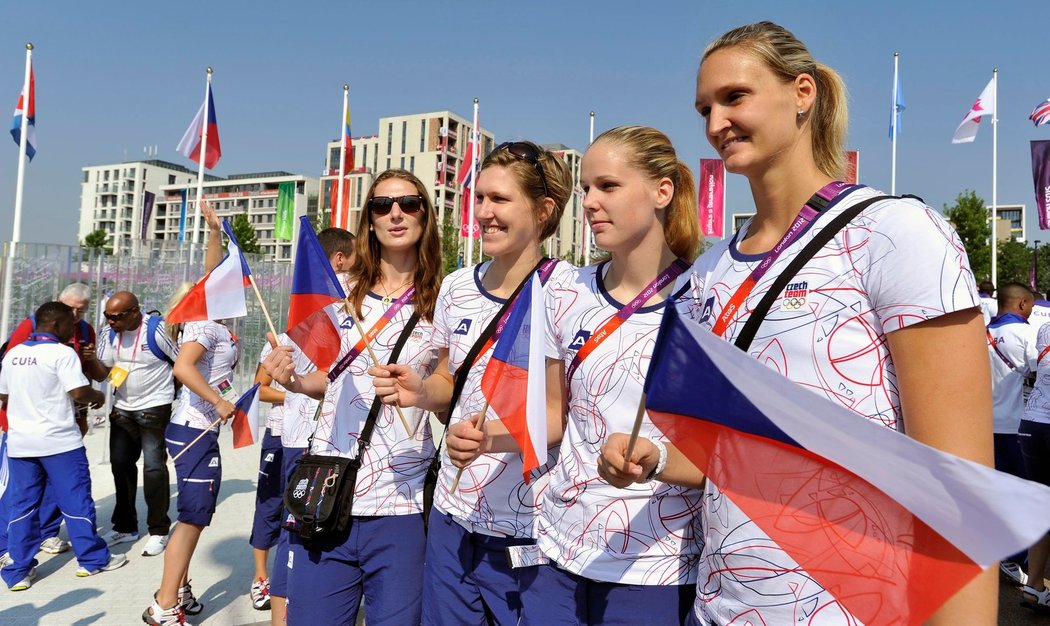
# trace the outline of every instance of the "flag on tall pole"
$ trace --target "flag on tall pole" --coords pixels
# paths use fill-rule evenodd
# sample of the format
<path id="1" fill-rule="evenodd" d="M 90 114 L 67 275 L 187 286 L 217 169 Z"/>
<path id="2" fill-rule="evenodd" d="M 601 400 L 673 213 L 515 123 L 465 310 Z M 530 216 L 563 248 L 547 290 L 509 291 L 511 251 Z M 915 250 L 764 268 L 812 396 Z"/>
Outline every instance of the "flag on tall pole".
<path id="1" fill-rule="evenodd" d="M 30 61 L 28 85 L 20 93 L 14 114 L 10 132 L 16 145 L 21 148 L 23 131 L 24 127 L 26 134 L 25 154 L 31 162 L 36 153 L 35 124 L 35 81 Z"/>
<path id="2" fill-rule="evenodd" d="M 474 213 L 476 202 L 474 191 L 480 159 L 481 145 L 481 137 L 479 125 L 478 110 L 479 99 L 474 98 L 473 125 L 466 153 L 459 174 L 458 181 L 462 188 L 463 202 L 461 210 L 466 214 L 462 216 L 461 236 L 466 237 L 466 266 L 474 265 L 474 249 L 473 240 L 480 235 L 480 230 L 475 221 Z"/>
<path id="3" fill-rule="evenodd" d="M 861 624 L 921 624 L 970 580 L 1001 559 L 1033 544 L 1049 527 L 1050 489 L 929 447 L 796 383 L 697 324 L 681 318 L 674 306 L 665 311 L 646 379 L 647 408 L 652 421 L 724 496 L 776 545 L 755 538 L 754 546 L 723 546 L 726 561 L 760 558 L 754 550 L 784 551 L 790 559 L 765 561 L 771 568 L 795 566 L 831 594 Z"/>
<path id="4" fill-rule="evenodd" d="M 590 228 L 585 209 L 581 212 L 581 220 L 583 227 L 583 231 L 582 235 L 583 241 L 583 266 L 590 265 L 591 260 L 593 241 L 593 233 Z M 588 146 L 594 142 L 594 135 L 595 111 L 591 111 L 589 115 L 589 137 Z"/>
<path id="5" fill-rule="evenodd" d="M 992 204 L 990 208 L 990 222 L 992 226 L 991 243 L 991 273 L 990 280 L 995 284 L 997 279 L 997 121 L 997 69 L 993 69 L 993 76 L 962 121 L 952 139 L 952 143 L 968 143 L 974 141 L 981 122 L 984 116 L 989 116 L 993 134 L 992 149 Z"/>
<path id="6" fill-rule="evenodd" d="M 894 52 L 894 75 L 893 90 L 891 104 L 891 119 L 889 133 L 891 140 L 891 195 L 896 195 L 896 180 L 897 140 L 900 129 L 902 113 L 905 108 L 905 103 L 901 88 L 899 76 L 899 52 Z"/>
<path id="7" fill-rule="evenodd" d="M 347 201 L 348 193 L 344 193 L 345 179 L 346 174 L 354 169 L 354 158 L 351 134 L 351 122 L 348 101 L 348 84 L 343 85 L 343 113 L 341 121 L 341 137 L 339 167 L 339 173 L 337 193 L 333 207 L 334 215 L 334 226 L 346 229 L 348 221 L 348 212 Z"/>
<path id="8" fill-rule="evenodd" d="M 1036 127 L 1046 124 L 1050 124 L 1050 98 L 1035 107 L 1028 117 Z"/>
<path id="9" fill-rule="evenodd" d="M 22 113 L 19 120 L 19 131 L 17 139 L 19 146 L 13 225 L 11 244 L 8 248 L 9 262 L 4 264 L 4 275 L 2 305 L 0 303 L 0 337 L 8 337 L 10 329 L 10 320 L 11 292 L 13 277 L 13 260 L 20 240 L 25 168 L 27 156 L 32 156 L 29 152 L 31 135 L 30 128 L 31 117 L 34 124 L 32 128 L 35 134 L 35 87 L 32 66 L 33 43 L 26 43 L 26 52 L 24 78 L 20 101 Z M 20 117 L 16 109 L 16 119 Z M 35 135 L 31 137 L 35 145 Z"/>
<path id="10" fill-rule="evenodd" d="M 244 288 L 251 285 L 251 273 L 237 240 L 228 221 L 223 219 L 222 229 L 228 238 L 227 253 L 220 263 L 204 276 L 172 310 L 166 317 L 168 323 L 226 319 L 247 316 L 247 308 Z"/>
<path id="11" fill-rule="evenodd" d="M 974 141 L 981 121 L 986 116 L 990 115 L 994 117 L 996 112 L 995 77 L 993 76 L 965 116 L 953 135 L 952 143 L 968 143 Z"/>
<path id="12" fill-rule="evenodd" d="M 148 191 L 143 191 L 143 200 L 142 219 L 140 235 L 140 240 L 146 240 L 148 232 L 148 227 L 155 201 L 155 193 Z"/>
<path id="13" fill-rule="evenodd" d="M 297 182 L 292 181 L 279 183 L 274 230 L 274 238 L 278 240 L 291 241 L 293 234 L 295 211 L 295 199 Z"/>
<path id="14" fill-rule="evenodd" d="M 201 107 L 177 146 L 177 150 L 188 158 L 198 163 L 197 191 L 193 232 L 189 241 L 198 242 L 197 232 L 203 237 L 204 230 L 201 226 L 201 202 L 203 195 L 203 186 L 204 168 L 213 169 L 221 156 L 221 151 L 211 86 L 213 69 L 208 66 L 205 96 Z"/>

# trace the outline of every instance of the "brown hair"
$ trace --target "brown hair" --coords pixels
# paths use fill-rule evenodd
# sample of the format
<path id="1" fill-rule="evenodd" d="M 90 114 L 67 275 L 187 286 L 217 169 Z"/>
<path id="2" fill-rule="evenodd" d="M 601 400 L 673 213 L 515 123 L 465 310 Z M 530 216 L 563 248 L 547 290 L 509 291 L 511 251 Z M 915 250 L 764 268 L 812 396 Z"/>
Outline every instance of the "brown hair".
<path id="1" fill-rule="evenodd" d="M 336 252 L 342 252 L 344 256 L 349 257 L 353 255 L 354 251 L 354 245 L 355 236 L 345 229 L 334 227 L 330 227 L 322 230 L 317 234 L 318 241 L 329 260 Z"/>
<path id="2" fill-rule="evenodd" d="M 696 257 L 700 238 L 697 211 L 697 199 L 693 175 L 689 167 L 678 159 L 674 148 L 667 136 L 654 128 L 639 126 L 621 126 L 602 133 L 593 143 L 611 142 L 624 147 L 631 166 L 655 181 L 667 178 L 674 184 L 674 195 L 665 210 L 663 227 L 665 240 L 672 252 L 682 258 L 691 261 Z"/>
<path id="3" fill-rule="evenodd" d="M 816 87 L 816 100 L 808 115 L 811 125 L 811 148 L 817 168 L 828 177 L 842 179 L 845 171 L 844 143 L 848 124 L 848 108 L 846 87 L 838 73 L 831 68 L 815 61 L 806 46 L 784 27 L 769 21 L 763 21 L 730 30 L 714 41 L 705 50 L 701 64 L 714 52 L 723 48 L 738 47 L 750 52 L 765 63 L 772 72 L 786 82 L 792 82 L 803 72 L 813 77 Z"/>
<path id="4" fill-rule="evenodd" d="M 386 180 L 395 179 L 411 183 L 423 200 L 420 216 L 424 232 L 417 244 L 418 257 L 414 277 L 414 307 L 422 319 L 432 322 L 440 284 L 440 272 L 442 267 L 441 248 L 434 209 L 428 191 L 417 177 L 408 171 L 400 169 L 390 169 L 382 172 L 374 180 L 368 190 L 358 225 L 358 233 L 355 239 L 356 253 L 350 272 L 355 280 L 348 297 L 359 320 L 362 316 L 361 305 L 367 293 L 380 279 L 380 244 L 371 226 L 371 212 L 368 208 L 368 201 L 374 197 L 377 186 Z"/>
<path id="5" fill-rule="evenodd" d="M 569 200 L 572 188 L 571 176 L 567 164 L 552 153 L 529 141 L 516 142 L 531 146 L 536 152 L 545 177 L 547 194 L 544 194 L 544 186 L 538 168 L 528 161 L 519 158 L 507 150 L 495 150 L 486 158 L 481 167 L 479 173 L 487 168 L 497 166 L 505 168 L 515 179 L 519 187 L 530 203 L 539 231 L 538 239 L 541 243 L 556 232 L 566 205 Z M 543 200 L 548 196 L 554 201 L 554 209 L 544 220 L 544 211 Z"/>
<path id="6" fill-rule="evenodd" d="M 182 282 L 177 287 L 167 302 L 164 313 L 164 318 L 168 318 L 175 307 L 181 302 L 194 286 L 194 283 L 188 282 Z M 182 329 L 182 323 L 166 323 L 166 329 L 170 339 L 174 345 L 178 346 L 178 337 Z"/>

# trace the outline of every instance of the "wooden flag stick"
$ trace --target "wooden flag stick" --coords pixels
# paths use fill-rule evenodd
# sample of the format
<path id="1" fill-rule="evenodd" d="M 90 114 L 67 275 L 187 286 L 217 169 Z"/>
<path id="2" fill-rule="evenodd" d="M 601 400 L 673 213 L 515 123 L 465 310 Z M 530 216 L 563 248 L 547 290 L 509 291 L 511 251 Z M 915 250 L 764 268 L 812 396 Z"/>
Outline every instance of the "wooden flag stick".
<path id="1" fill-rule="evenodd" d="M 351 304 L 348 301 L 346 308 L 351 316 L 354 325 L 358 330 L 362 340 L 373 362 L 377 366 L 381 364 L 366 337 L 365 332 L 362 327 Z M 404 415 L 399 405 L 395 404 L 393 406 L 397 414 L 402 422 L 403 426 L 411 438 L 415 432 Z"/>
<path id="2" fill-rule="evenodd" d="M 638 408 L 635 420 L 626 449 L 624 471 L 626 471 L 627 467 L 631 460 L 639 435 L 641 426 L 645 412 L 646 395 L 643 393 L 640 399 Z"/>
<path id="3" fill-rule="evenodd" d="M 182 451 L 170 458 L 170 462 L 174 464 L 186 451 L 201 439 L 217 425 L 223 420 L 219 418 L 214 421 L 194 439 L 184 447 Z"/>
<path id="4" fill-rule="evenodd" d="M 475 427 L 480 430 L 485 422 L 489 406 L 490 405 L 487 399 L 477 419 Z M 459 467 L 450 491 L 455 492 L 458 488 L 464 469 Z"/>
<path id="5" fill-rule="evenodd" d="M 272 348 L 277 348 L 277 343 L 278 333 L 276 330 L 256 282 L 253 274 L 249 274 L 248 278 L 259 303 L 273 338 L 274 339 L 270 342 Z M 295 378 L 294 374 L 290 376 L 290 382 L 295 383 Z"/>

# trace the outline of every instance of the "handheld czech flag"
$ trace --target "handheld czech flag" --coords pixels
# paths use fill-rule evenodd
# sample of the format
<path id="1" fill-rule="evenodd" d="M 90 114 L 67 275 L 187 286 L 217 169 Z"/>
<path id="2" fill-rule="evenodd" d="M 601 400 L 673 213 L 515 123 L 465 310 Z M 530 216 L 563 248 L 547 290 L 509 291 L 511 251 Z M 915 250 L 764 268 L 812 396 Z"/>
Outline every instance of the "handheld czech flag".
<path id="1" fill-rule="evenodd" d="M 251 273 L 228 221 L 223 219 L 223 230 L 228 238 L 227 253 L 220 263 L 204 276 L 176 306 L 166 318 L 169 323 L 226 319 L 247 316 L 247 309 L 244 288 L 251 285 L 249 277 Z"/>
<path id="2" fill-rule="evenodd" d="M 303 216 L 300 220 L 300 231 L 292 281 L 288 319 L 287 335 L 319 369 L 328 370 L 338 356 L 340 348 L 339 323 L 329 305 L 344 300 L 346 296 L 330 263 L 321 246 L 307 217 Z"/>
<path id="3" fill-rule="evenodd" d="M 860 622 L 867 624 L 921 624 L 964 585 L 1000 559 L 1032 545 L 1049 527 L 1050 489 L 940 451 L 872 421 L 797 384 L 698 325 L 682 319 L 672 306 L 665 312 L 646 380 L 647 406 L 651 420 L 711 481 L 813 580 L 831 593 Z M 740 563 L 749 559 L 746 549 L 734 554 Z"/>
<path id="4" fill-rule="evenodd" d="M 547 445 L 545 357 L 543 346 L 544 329 L 542 287 L 535 271 L 529 279 L 530 285 L 519 294 L 507 318 L 506 324 L 493 349 L 493 353 L 486 367 L 481 383 L 481 388 L 490 408 L 504 423 L 522 451 L 524 481 L 530 483 L 530 473 L 545 462 Z"/>
<path id="5" fill-rule="evenodd" d="M 36 153 L 35 122 L 35 79 L 31 65 L 30 67 L 29 92 L 27 96 L 24 92 L 20 94 L 14 114 L 10 132 L 16 145 L 21 145 L 21 128 L 24 115 L 27 119 L 26 155 L 31 162 Z"/>
<path id="6" fill-rule="evenodd" d="M 256 443 L 259 423 L 259 383 L 256 383 L 236 401 L 232 423 L 232 429 L 234 441 L 234 448 L 238 448 L 252 445 Z"/>
<path id="7" fill-rule="evenodd" d="M 205 149 L 205 155 L 204 168 L 211 169 L 216 166 L 221 156 L 221 149 L 211 85 L 209 81 L 207 89 L 207 97 L 177 146 L 177 150 L 192 161 L 199 163 L 200 159 L 201 144 L 205 123 L 205 108 L 207 108 L 207 145 Z"/>

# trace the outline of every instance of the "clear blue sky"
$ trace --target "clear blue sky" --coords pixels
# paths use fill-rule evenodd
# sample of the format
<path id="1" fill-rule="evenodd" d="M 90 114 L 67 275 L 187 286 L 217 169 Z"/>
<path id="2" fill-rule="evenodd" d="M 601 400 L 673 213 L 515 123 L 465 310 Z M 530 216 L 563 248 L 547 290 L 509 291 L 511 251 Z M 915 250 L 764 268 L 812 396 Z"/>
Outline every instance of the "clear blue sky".
<path id="1" fill-rule="evenodd" d="M 82 166 L 141 158 L 143 145 L 159 144 L 159 158 L 191 166 L 174 148 L 201 102 L 205 66 L 215 67 L 214 89 L 223 153 L 216 175 L 280 169 L 317 177 L 323 164 L 324 144 L 338 135 L 342 83 L 350 83 L 355 136 L 375 133 L 379 116 L 449 109 L 469 118 L 473 97 L 481 99 L 481 122 L 501 139 L 522 138 L 586 149 L 588 111 L 597 110 L 597 131 L 621 124 L 650 124 L 668 133 L 686 162 L 714 156 L 692 105 L 696 65 L 706 43 L 729 28 L 761 19 L 776 20 L 797 33 L 818 59 L 840 70 L 851 92 L 850 147 L 861 150 L 861 179 L 889 191 L 890 145 L 887 136 L 894 50 L 901 53 L 902 88 L 907 102 L 898 148 L 898 192 L 917 193 L 938 209 L 968 188 L 991 201 L 991 126 L 984 122 L 974 145 L 951 145 L 952 132 L 990 78 L 993 67 L 999 67 L 999 204 L 1024 203 L 1034 211 L 1028 140 L 1050 138 L 1050 126 L 1033 128 L 1027 113 L 1050 94 L 1050 75 L 1041 49 L 1045 39 L 1045 2 L 876 2 L 789 2 L 631 1 L 433 2 L 388 0 L 372 2 L 189 2 L 25 2 L 20 16 L 13 9 L 0 36 L 0 104 L 13 111 L 22 82 L 25 41 L 35 43 L 38 154 L 27 173 L 22 241 L 66 243 L 75 242 Z M 6 135 L 0 142 L 0 240 L 10 238 L 18 147 Z M 728 206 L 738 212 L 754 210 L 743 178 L 730 176 Z"/>

